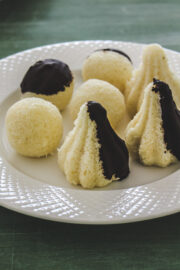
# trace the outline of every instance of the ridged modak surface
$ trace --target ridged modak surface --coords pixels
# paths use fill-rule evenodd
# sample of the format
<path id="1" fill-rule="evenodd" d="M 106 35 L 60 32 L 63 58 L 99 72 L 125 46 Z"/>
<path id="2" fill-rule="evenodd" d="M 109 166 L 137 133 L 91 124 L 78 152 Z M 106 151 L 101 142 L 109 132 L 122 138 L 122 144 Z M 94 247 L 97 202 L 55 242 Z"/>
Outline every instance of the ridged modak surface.
<path id="1" fill-rule="evenodd" d="M 180 114 L 173 99 L 171 91 L 168 85 L 165 83 L 156 79 L 154 79 L 152 83 L 151 83 L 146 87 L 143 102 L 138 113 L 135 116 L 130 122 L 127 127 L 126 134 L 126 143 L 130 151 L 136 155 L 144 165 L 156 165 L 161 167 L 165 167 L 179 159 L 180 161 Z"/>
<path id="2" fill-rule="evenodd" d="M 128 176 L 129 172 L 129 167 L 128 163 L 129 159 L 128 151 L 126 147 L 125 142 L 118 137 L 110 125 L 106 115 L 106 111 L 98 102 L 90 101 L 81 106 L 80 110 L 73 129 L 67 136 L 64 143 L 58 152 L 58 164 L 64 172 L 68 181 L 73 184 L 77 185 L 79 184 L 86 188 L 100 187 L 108 184 L 115 180 L 121 180 Z"/>
<path id="3" fill-rule="evenodd" d="M 138 111 L 143 99 L 145 87 L 155 78 L 166 82 L 169 86 L 172 92 L 173 97 L 178 107 L 180 107 L 180 80 L 170 69 L 166 55 L 163 49 L 160 45 L 156 44 L 153 44 L 146 46 L 143 52 L 142 62 L 139 68 L 134 70 L 131 80 L 127 84 L 126 91 L 125 96 L 126 94 L 126 102 L 128 111 L 132 117 Z"/>

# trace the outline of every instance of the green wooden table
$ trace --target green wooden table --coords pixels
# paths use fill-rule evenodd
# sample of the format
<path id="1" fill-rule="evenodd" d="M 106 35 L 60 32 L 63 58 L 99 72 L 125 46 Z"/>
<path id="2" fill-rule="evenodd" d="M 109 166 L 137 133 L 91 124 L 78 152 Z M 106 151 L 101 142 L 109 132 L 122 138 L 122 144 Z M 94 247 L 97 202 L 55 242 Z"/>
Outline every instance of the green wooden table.
<path id="1" fill-rule="evenodd" d="M 89 270 L 93 269 L 112 270 L 134 270 L 138 269 L 153 270 L 180 270 L 180 213 L 155 220 L 130 224 L 102 226 L 72 225 L 41 220 L 15 213 L 1 207 L 0 212 L 0 270 Z M 42 45 L 75 40 L 86 40 L 107 39 L 145 43 L 157 42 L 168 48 L 180 51 L 180 1 L 143 0 L 37 0 L 26 1 L 22 0 L 0 0 L 0 59 L 16 52 Z"/>

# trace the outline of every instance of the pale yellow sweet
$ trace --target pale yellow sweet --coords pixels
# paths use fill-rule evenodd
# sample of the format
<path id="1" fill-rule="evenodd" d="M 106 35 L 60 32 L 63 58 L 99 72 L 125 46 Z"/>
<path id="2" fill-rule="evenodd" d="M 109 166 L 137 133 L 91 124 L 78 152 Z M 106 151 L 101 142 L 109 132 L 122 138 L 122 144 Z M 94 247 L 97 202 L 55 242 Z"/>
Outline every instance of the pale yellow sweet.
<path id="1" fill-rule="evenodd" d="M 114 127 L 115 128 L 125 114 L 125 104 L 124 97 L 118 89 L 114 86 L 107 82 L 101 80 L 95 79 L 90 79 L 83 83 L 77 90 L 74 94 L 71 101 L 69 105 L 70 113 L 72 117 L 73 120 L 76 119 L 78 113 L 80 109 L 81 105 L 88 101 L 95 101 L 99 103 L 105 108 L 107 112 L 107 116 L 113 128 Z"/>
<path id="2" fill-rule="evenodd" d="M 127 82 L 126 92 L 125 93 L 127 109 L 131 116 L 134 116 L 139 109 L 143 99 L 145 87 L 155 78 L 163 81 L 167 83 L 172 91 L 173 98 L 176 103 L 177 107 L 180 107 L 180 80 L 170 69 L 167 58 L 165 52 L 161 46 L 157 44 L 152 44 L 146 46 L 143 52 L 142 62 L 139 67 L 139 68 L 134 70 L 130 81 Z"/>
<path id="3" fill-rule="evenodd" d="M 124 56 L 123 55 L 116 52 L 111 51 L 107 51 L 99 50 L 101 51 L 96 51 L 91 54 L 85 61 L 83 65 L 82 72 L 83 80 L 85 81 L 89 79 L 94 79 L 92 78 L 103 80 L 108 82 L 112 84 L 116 87 L 122 92 L 124 92 L 127 80 L 131 78 L 133 67 L 130 61 Z"/>
<path id="4" fill-rule="evenodd" d="M 34 97 L 41 98 L 50 102 L 56 106 L 60 111 L 64 110 L 69 103 L 71 99 L 73 93 L 74 85 L 74 79 L 73 79 L 69 86 L 65 86 L 65 90 L 63 91 L 58 91 L 58 93 L 57 94 L 47 95 L 42 94 L 38 94 L 31 92 L 27 92 L 22 94 L 21 97 L 24 98 Z"/>
<path id="5" fill-rule="evenodd" d="M 73 130 L 70 131 L 61 147 L 58 151 L 58 163 L 60 167 L 64 173 L 68 181 L 72 184 L 76 185 L 80 185 L 84 188 L 88 188 L 101 187 L 110 184 L 113 180 L 117 180 L 113 175 L 110 180 L 106 179 L 103 174 L 102 163 L 99 157 L 99 151 L 100 145 L 96 136 L 97 129 L 95 121 L 91 120 L 87 111 L 87 105 L 86 103 L 82 105 L 77 118 L 75 121 Z"/>
<path id="6" fill-rule="evenodd" d="M 20 100 L 11 106 L 7 112 L 5 124 L 6 124 L 6 130 L 9 142 L 14 149 L 20 154 L 24 156 L 33 157 L 39 157 L 46 156 L 54 152 L 57 148 L 59 144 L 62 137 L 63 130 L 62 121 L 62 117 L 58 109 L 54 105 L 49 102 L 39 98 L 32 97 Z"/>
<path id="7" fill-rule="evenodd" d="M 135 155 L 144 165 L 154 165 L 162 167 L 165 167 L 172 163 L 176 162 L 177 160 L 175 156 L 171 154 L 170 150 L 167 150 L 166 145 L 164 141 L 164 133 L 162 123 L 161 111 L 160 102 L 160 98 L 159 93 L 152 92 L 153 83 L 150 83 L 145 89 L 144 98 L 141 106 L 139 111 L 129 123 L 126 130 L 126 136 L 125 138 L 126 144 L 131 153 Z"/>

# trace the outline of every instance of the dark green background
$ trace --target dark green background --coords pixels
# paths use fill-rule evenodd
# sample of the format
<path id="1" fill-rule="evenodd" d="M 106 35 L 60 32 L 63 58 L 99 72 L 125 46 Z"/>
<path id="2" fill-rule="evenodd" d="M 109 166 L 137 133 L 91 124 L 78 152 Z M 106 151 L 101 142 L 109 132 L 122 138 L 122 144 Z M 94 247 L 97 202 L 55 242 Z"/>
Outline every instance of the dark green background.
<path id="1" fill-rule="evenodd" d="M 47 44 L 66 41 L 96 39 L 107 39 L 140 42 L 144 43 L 157 42 L 166 47 L 180 51 L 180 0 L 171 0 L 159 1 L 153 0 L 149 1 L 145 0 L 37 0 L 26 1 L 24 0 L 0 0 L 0 58 L 25 49 Z"/>
<path id="2" fill-rule="evenodd" d="M 73 225 L 40 220 L 18 214 L 0 207 L 0 270 L 82 270 L 101 269 L 122 270 L 142 270 L 180 270 L 180 213 L 155 220 L 131 224 L 104 226 Z M 16 52 L 38 46 L 65 41 L 107 39 L 147 43 L 156 42 L 168 48 L 180 51 L 180 1 L 113 0 L 26 0 L 0 0 L 0 59 Z"/>

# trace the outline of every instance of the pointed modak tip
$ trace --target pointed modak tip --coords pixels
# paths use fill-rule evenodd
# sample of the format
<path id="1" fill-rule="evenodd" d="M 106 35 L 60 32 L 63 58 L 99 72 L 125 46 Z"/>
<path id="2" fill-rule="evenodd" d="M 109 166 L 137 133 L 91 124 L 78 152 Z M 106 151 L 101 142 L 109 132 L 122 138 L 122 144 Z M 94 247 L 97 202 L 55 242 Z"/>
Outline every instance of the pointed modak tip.
<path id="1" fill-rule="evenodd" d="M 147 49 L 149 54 L 149 50 L 153 52 L 159 51 L 163 51 L 163 47 L 159 44 L 155 43 L 151 43 L 153 44 L 146 45 L 144 49 L 144 53 L 146 53 Z"/>
<path id="2" fill-rule="evenodd" d="M 152 44 L 145 46 L 143 50 L 143 57 L 144 61 L 148 61 L 150 60 L 146 60 L 149 59 L 151 60 L 149 61 L 154 61 L 155 58 L 159 58 L 159 57 L 163 59 L 161 60 L 167 60 L 165 52 L 162 46 L 158 44 Z"/>
<path id="3" fill-rule="evenodd" d="M 87 110 L 92 121 L 93 120 L 103 120 L 106 116 L 107 118 L 107 113 L 105 109 L 100 103 L 93 101 L 89 101 L 86 103 L 87 109 Z"/>
<path id="4" fill-rule="evenodd" d="M 152 92 L 153 90 L 156 94 L 158 91 L 160 95 L 167 98 L 172 98 L 172 93 L 170 89 L 168 84 L 162 81 L 155 78 L 153 78 L 153 83 Z"/>

